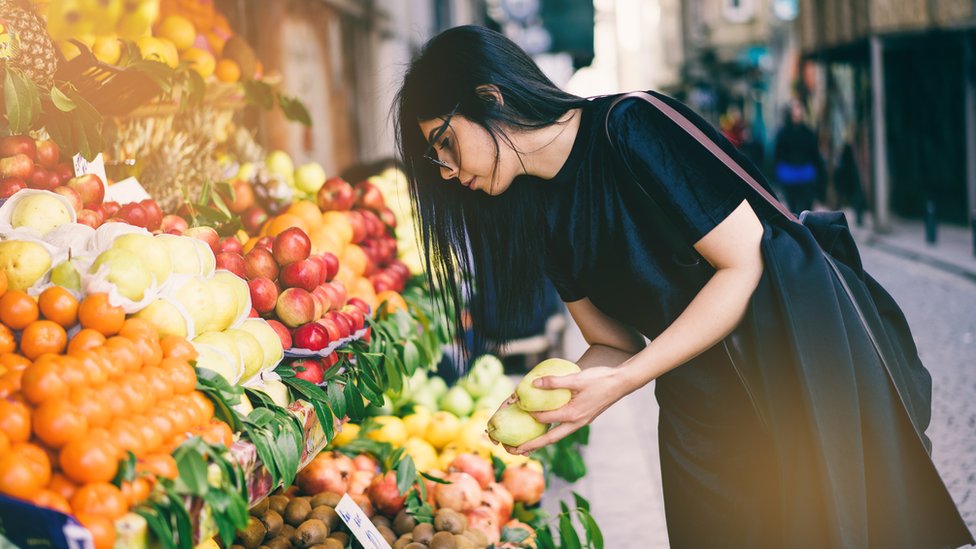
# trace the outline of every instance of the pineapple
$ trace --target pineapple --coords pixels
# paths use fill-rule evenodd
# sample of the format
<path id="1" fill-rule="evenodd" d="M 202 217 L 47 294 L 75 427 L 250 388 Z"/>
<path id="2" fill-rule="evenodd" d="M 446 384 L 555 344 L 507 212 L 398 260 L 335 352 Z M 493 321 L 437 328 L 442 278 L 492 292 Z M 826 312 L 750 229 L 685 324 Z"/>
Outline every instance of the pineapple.
<path id="1" fill-rule="evenodd" d="M 54 43 L 46 30 L 44 22 L 34 11 L 32 6 L 25 0 L 0 0 L 0 21 L 8 38 L 0 56 L 5 65 L 22 70 L 32 81 L 45 88 L 50 88 L 57 68 L 58 53 Z"/>

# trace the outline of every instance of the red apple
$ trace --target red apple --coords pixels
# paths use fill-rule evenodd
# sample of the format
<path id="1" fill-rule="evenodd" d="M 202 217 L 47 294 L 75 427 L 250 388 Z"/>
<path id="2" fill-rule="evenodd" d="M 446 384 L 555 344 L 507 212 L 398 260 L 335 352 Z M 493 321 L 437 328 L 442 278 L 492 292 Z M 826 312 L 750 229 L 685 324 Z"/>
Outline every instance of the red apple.
<path id="1" fill-rule="evenodd" d="M 69 200 L 76 214 L 80 212 L 83 208 L 83 206 L 81 198 L 76 191 L 70 188 L 62 186 L 59 186 L 53 189 L 55 193 L 63 196 Z"/>
<path id="2" fill-rule="evenodd" d="M 365 326 L 365 314 L 356 306 L 347 304 L 340 309 L 340 313 L 344 314 L 349 321 L 351 322 L 353 331 L 357 331 Z"/>
<path id="3" fill-rule="evenodd" d="M 471 475 L 479 484 L 482 489 L 486 488 L 490 483 L 494 482 L 495 478 L 493 467 L 491 462 L 480 456 L 472 453 L 461 453 L 453 460 L 448 468 L 448 472 L 460 471 Z"/>
<path id="4" fill-rule="evenodd" d="M 355 192 L 351 185 L 341 178 L 335 177 L 326 180 L 317 193 L 317 203 L 322 211 L 339 210 L 349 210 L 353 205 L 356 199 Z"/>
<path id="5" fill-rule="evenodd" d="M 162 232 L 169 233 L 172 231 L 180 231 L 175 234 L 181 234 L 189 228 L 188 223 L 185 219 L 179 216 L 171 214 L 167 214 L 162 219 L 161 226 L 160 228 Z"/>
<path id="6" fill-rule="evenodd" d="M 22 178 L 8 177 L 0 180 L 0 198 L 8 198 L 17 192 L 27 187 L 26 183 Z"/>
<path id="7" fill-rule="evenodd" d="M 245 211 L 241 216 L 242 223 L 246 231 L 250 234 L 255 234 L 259 232 L 261 226 L 268 218 L 267 212 L 259 206 L 252 206 Z"/>
<path id="8" fill-rule="evenodd" d="M 278 288 L 270 279 L 263 277 L 252 278 L 248 283 L 251 297 L 252 305 L 259 313 L 267 313 L 273 311 L 275 308 L 279 294 Z"/>
<path id="9" fill-rule="evenodd" d="M 363 216 L 357 211 L 350 211 L 347 215 L 353 230 L 353 235 L 352 242 L 358 244 L 362 242 L 367 235 L 367 229 Z"/>
<path id="10" fill-rule="evenodd" d="M 224 269 L 231 272 L 241 278 L 246 280 L 245 265 L 245 260 L 239 253 L 223 252 L 216 255 L 216 269 Z"/>
<path id="11" fill-rule="evenodd" d="M 60 151 L 56 143 L 50 140 L 35 141 L 36 148 L 35 159 L 37 163 L 51 171 L 57 164 L 59 159 Z"/>
<path id="12" fill-rule="evenodd" d="M 22 153 L 0 159 L 0 176 L 5 178 L 10 177 L 15 177 L 29 181 L 33 172 L 34 166 L 32 158 Z"/>
<path id="13" fill-rule="evenodd" d="M 147 215 L 147 224 L 146 228 L 152 231 L 160 229 L 162 222 L 163 214 L 161 209 L 157 202 L 153 199 L 149 198 L 139 202 L 139 204 L 145 211 Z"/>
<path id="14" fill-rule="evenodd" d="M 339 363 L 339 353 L 333 352 L 327 356 L 322 359 L 323 366 L 326 371 L 334 366 Z"/>
<path id="15" fill-rule="evenodd" d="M 324 327 L 314 322 L 310 322 L 295 329 L 292 334 L 293 341 L 296 348 L 308 349 L 314 351 L 320 350 L 328 346 L 331 342 L 328 336 L 328 333 Z"/>
<path id="16" fill-rule="evenodd" d="M 335 324 L 339 331 L 341 338 L 349 337 L 353 331 L 348 319 L 342 314 L 337 311 L 330 311 L 324 315 L 324 319 L 332 320 Z"/>
<path id="17" fill-rule="evenodd" d="M 50 179 L 49 174 L 42 166 L 35 165 L 27 181 L 29 188 L 53 191 L 58 185 L 57 179 L 55 175 L 53 186 L 49 184 Z"/>
<path id="18" fill-rule="evenodd" d="M 385 226 L 378 216 L 373 211 L 367 210 L 363 210 L 361 213 L 366 223 L 368 237 L 379 238 L 385 234 Z"/>
<path id="19" fill-rule="evenodd" d="M 287 288 L 279 296 L 275 308 L 275 312 L 279 320 L 287 326 L 294 328 L 310 322 L 314 320 L 315 305 L 315 301 L 310 293 L 300 288 Z"/>
<path id="20" fill-rule="evenodd" d="M 410 277 L 411 275 L 409 268 L 401 261 L 397 259 L 390 262 L 389 269 L 395 272 L 396 276 L 405 283 Z"/>
<path id="21" fill-rule="evenodd" d="M 381 476 L 377 475 L 373 480 L 368 489 L 367 493 L 371 502 L 373 502 L 376 509 L 388 517 L 393 517 L 404 508 L 406 495 L 400 495 L 397 483 L 397 475 L 395 471 L 389 471 Z"/>
<path id="22" fill-rule="evenodd" d="M 184 235 L 200 240 L 208 244 L 208 245 L 214 252 L 216 255 L 219 241 L 219 236 L 215 229 L 208 227 L 192 227 L 184 231 Z"/>
<path id="23" fill-rule="evenodd" d="M 245 274 L 247 279 L 252 279 L 262 277 L 266 278 L 272 281 L 277 280 L 279 272 L 279 267 L 271 252 L 262 247 L 256 246 L 245 256 Z"/>
<path id="24" fill-rule="evenodd" d="M 331 281 L 335 277 L 338 272 L 339 268 L 339 262 L 337 257 L 333 254 L 329 252 L 325 252 L 321 254 L 324 261 L 328 265 L 328 270 L 326 276 L 326 282 Z"/>
<path id="25" fill-rule="evenodd" d="M 325 278 L 327 277 L 329 265 L 321 254 L 313 254 L 309 256 L 308 260 L 314 262 L 318 265 L 320 273 L 320 279 L 317 284 L 320 284 L 326 282 Z"/>
<path id="26" fill-rule="evenodd" d="M 102 223 L 102 218 L 99 212 L 88 209 L 82 209 L 77 215 L 77 222 L 81 224 L 89 226 L 93 228 L 98 228 Z"/>
<path id="27" fill-rule="evenodd" d="M 322 310 L 323 314 L 334 308 L 331 298 L 331 296 L 325 288 L 328 286 L 319 285 L 312 292 L 313 296 L 320 300 Z"/>
<path id="28" fill-rule="evenodd" d="M 317 320 L 316 323 L 322 326 L 326 331 L 328 335 L 328 339 L 331 341 L 336 341 L 343 338 L 342 331 L 335 321 L 329 318 L 325 317 Z"/>
<path id="29" fill-rule="evenodd" d="M 20 154 L 23 154 L 33 160 L 36 155 L 36 145 L 35 140 L 28 136 L 22 135 L 17 135 L 13 136 L 7 136 L 0 139 L 0 156 L 5 157 L 9 157 Z"/>
<path id="30" fill-rule="evenodd" d="M 268 236 L 262 236 L 255 244 L 255 248 L 261 248 L 265 249 L 269 252 L 272 252 L 273 248 L 274 237 Z"/>
<path id="31" fill-rule="evenodd" d="M 218 253 L 229 252 L 243 255 L 243 244 L 235 236 L 228 236 L 220 240 L 218 244 Z"/>
<path id="32" fill-rule="evenodd" d="M 77 191 L 82 198 L 84 204 L 100 204 L 104 201 L 105 187 L 102 181 L 97 175 L 91 174 L 86 174 L 69 180 L 64 184 Z"/>
<path id="33" fill-rule="evenodd" d="M 137 203 L 127 203 L 121 207 L 116 215 L 129 224 L 144 228 L 147 226 L 148 216 L 145 210 Z"/>
<path id="34" fill-rule="evenodd" d="M 260 315 L 257 310 L 253 307 L 252 306 L 248 314 L 248 318 L 260 318 Z"/>
<path id="35" fill-rule="evenodd" d="M 337 309 L 338 308 L 345 304 L 348 297 L 347 290 L 344 284 L 338 280 L 334 280 L 328 283 L 330 285 L 336 290 L 337 294 L 337 299 L 332 301 Z"/>
<path id="36" fill-rule="evenodd" d="M 52 171 L 58 176 L 60 184 L 65 185 L 68 181 L 74 177 L 74 167 L 69 163 L 62 162 L 57 164 Z"/>
<path id="37" fill-rule="evenodd" d="M 330 304 L 330 309 L 338 309 L 345 303 L 341 299 L 342 297 L 340 291 L 330 283 L 326 283 L 319 286 L 319 290 L 327 296 Z"/>
<path id="38" fill-rule="evenodd" d="M 281 267 L 294 262 L 303 260 L 309 257 L 311 247 L 311 243 L 307 234 L 299 228 L 295 227 L 291 227 L 281 232 L 274 238 L 272 250 L 275 259 Z"/>
<path id="39" fill-rule="evenodd" d="M 279 280 L 282 285 L 289 288 L 296 287 L 311 292 L 320 284 L 321 276 L 321 268 L 318 263 L 310 259 L 305 259 L 285 265 L 280 271 Z"/>
<path id="40" fill-rule="evenodd" d="M 279 321 L 274 319 L 267 319 L 268 323 L 276 333 L 281 341 L 283 349 L 290 349 L 293 347 L 293 343 L 290 330 L 283 324 Z"/>
<path id="41" fill-rule="evenodd" d="M 246 180 L 236 179 L 231 182 L 234 196 L 232 201 L 227 197 L 226 204 L 228 209 L 231 213 L 238 214 L 243 213 L 254 205 L 255 198 L 253 190 Z"/>
<path id="42" fill-rule="evenodd" d="M 381 221 L 388 227 L 394 228 L 397 226 L 396 217 L 393 211 L 387 207 L 379 211 L 378 215 Z"/>
<path id="43" fill-rule="evenodd" d="M 384 291 L 394 290 L 398 282 L 390 275 L 384 272 L 371 275 L 369 279 L 373 286 L 377 294 Z"/>
<path id="44" fill-rule="evenodd" d="M 386 207 L 382 193 L 375 185 L 365 180 L 357 185 L 357 198 L 355 204 L 364 208 L 377 211 L 381 210 Z"/>
<path id="45" fill-rule="evenodd" d="M 320 361 L 314 359 L 306 358 L 293 362 L 291 366 L 295 373 L 295 377 L 317 385 L 324 381 L 324 368 Z M 305 348 L 300 345 L 296 343 L 296 347 Z"/>

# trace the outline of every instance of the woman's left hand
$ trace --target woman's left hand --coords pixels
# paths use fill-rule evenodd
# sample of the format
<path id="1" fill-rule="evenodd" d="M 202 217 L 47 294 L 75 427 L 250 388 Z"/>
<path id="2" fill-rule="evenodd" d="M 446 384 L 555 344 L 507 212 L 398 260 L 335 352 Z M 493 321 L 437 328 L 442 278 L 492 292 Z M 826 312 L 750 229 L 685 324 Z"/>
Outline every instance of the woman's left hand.
<path id="1" fill-rule="evenodd" d="M 562 376 L 550 376 L 542 377 L 534 381 L 534 387 L 542 389 L 568 389 L 573 393 L 570 402 L 556 410 L 532 413 L 535 419 L 543 423 L 559 423 L 546 433 L 515 448 L 506 446 L 509 452 L 515 454 L 527 454 L 540 448 L 558 441 L 593 421 L 604 411 L 630 391 L 623 379 L 621 368 L 599 367 L 590 367 L 578 373 Z"/>

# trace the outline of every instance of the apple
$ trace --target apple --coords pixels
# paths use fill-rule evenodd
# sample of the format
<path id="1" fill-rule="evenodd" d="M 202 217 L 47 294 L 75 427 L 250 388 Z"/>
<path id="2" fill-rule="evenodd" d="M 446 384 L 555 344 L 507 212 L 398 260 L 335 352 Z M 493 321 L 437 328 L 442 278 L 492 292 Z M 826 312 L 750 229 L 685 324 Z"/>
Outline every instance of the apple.
<path id="1" fill-rule="evenodd" d="M 217 254 L 226 252 L 238 254 L 243 256 L 243 245 L 240 240 L 233 236 L 229 236 L 219 240 Z"/>
<path id="2" fill-rule="evenodd" d="M 256 277 L 249 280 L 248 284 L 253 308 L 259 313 L 268 313 L 274 310 L 276 305 L 279 294 L 277 286 L 269 278 L 263 277 Z"/>
<path id="3" fill-rule="evenodd" d="M 396 259 L 390 262 L 389 269 L 393 271 L 400 280 L 404 281 L 404 282 L 410 278 L 410 269 L 401 260 Z"/>
<path id="4" fill-rule="evenodd" d="M 0 199 L 4 198 L 8 198 L 17 192 L 28 187 L 24 179 L 15 177 L 8 177 L 0 180 Z"/>
<path id="5" fill-rule="evenodd" d="M 317 193 L 316 199 L 319 206 L 322 211 L 331 211 L 335 210 L 342 211 L 349 210 L 353 205 L 356 199 L 355 192 L 351 185 L 340 177 L 335 177 L 326 180 Z"/>
<path id="6" fill-rule="evenodd" d="M 159 230 L 162 224 L 163 214 L 161 208 L 155 200 L 150 198 L 139 201 L 139 205 L 145 210 L 148 218 L 146 228 L 152 231 Z"/>
<path id="7" fill-rule="evenodd" d="M 233 199 L 227 196 L 226 204 L 229 211 L 234 214 L 242 214 L 254 206 L 255 199 L 253 190 L 248 182 L 242 179 L 234 179 L 230 184 L 233 191 Z"/>
<path id="8" fill-rule="evenodd" d="M 312 290 L 313 297 L 314 297 L 320 301 L 322 312 L 323 314 L 335 308 L 331 300 L 331 296 L 326 289 L 328 287 L 321 285 Z"/>
<path id="9" fill-rule="evenodd" d="M 321 254 L 313 254 L 309 256 L 308 260 L 313 262 L 317 264 L 319 271 L 320 275 L 316 285 L 321 284 L 326 282 L 325 278 L 328 273 L 329 265 Z"/>
<path id="10" fill-rule="evenodd" d="M 241 220 L 244 228 L 250 234 L 256 234 L 268 218 L 267 212 L 259 206 L 252 206 L 245 211 L 241 216 Z"/>
<path id="11" fill-rule="evenodd" d="M 333 300 L 336 308 L 338 308 L 342 305 L 346 304 L 348 296 L 346 287 L 343 283 L 337 280 L 330 281 L 328 284 L 334 288 L 337 294 L 337 299 Z"/>
<path id="12" fill-rule="evenodd" d="M 363 300 L 357 297 L 348 298 L 347 305 L 354 306 L 360 310 L 365 316 L 370 314 L 371 310 L 368 304 Z"/>
<path id="13" fill-rule="evenodd" d="M 326 371 L 339 363 L 339 356 L 337 352 L 334 351 L 322 359 L 323 366 Z"/>
<path id="14" fill-rule="evenodd" d="M 324 368 L 322 364 L 319 360 L 309 358 L 305 358 L 293 362 L 291 366 L 295 373 L 295 377 L 317 385 L 324 381 Z"/>
<path id="15" fill-rule="evenodd" d="M 116 217 L 116 214 L 121 210 L 121 206 L 118 202 L 112 201 L 108 201 L 102 203 L 105 213 L 106 218 Z M 86 202 L 86 206 L 92 203 Z"/>
<path id="16" fill-rule="evenodd" d="M 357 184 L 357 196 L 355 204 L 367 209 L 379 211 L 386 207 L 382 193 L 378 187 L 367 181 Z"/>
<path id="17" fill-rule="evenodd" d="M 322 166 L 315 162 L 310 162 L 300 166 L 295 170 L 294 177 L 296 188 L 303 192 L 310 194 L 316 194 L 323 185 L 326 179 L 326 175 Z"/>
<path id="18" fill-rule="evenodd" d="M 331 311 L 326 313 L 323 318 L 328 319 L 334 322 L 339 331 L 341 338 L 347 338 L 352 334 L 353 330 L 351 324 L 347 318 L 337 311 Z"/>
<path id="19" fill-rule="evenodd" d="M 359 244 L 367 237 L 367 230 L 365 221 L 360 212 L 356 211 L 350 211 L 347 215 L 353 230 L 353 234 L 352 243 Z"/>
<path id="20" fill-rule="evenodd" d="M 10 221 L 13 228 L 25 227 L 42 236 L 53 229 L 66 223 L 72 222 L 74 217 L 72 209 L 59 196 L 52 193 L 39 193 L 22 198 L 13 206 Z"/>
<path id="21" fill-rule="evenodd" d="M 24 135 L 16 135 L 14 136 L 7 136 L 0 139 L 0 156 L 5 157 L 9 157 L 20 154 L 24 154 L 33 160 L 36 156 L 36 144 L 34 139 Z"/>
<path id="22" fill-rule="evenodd" d="M 281 321 L 270 319 L 266 321 L 270 327 L 274 330 L 282 344 L 283 349 L 291 349 L 293 345 L 293 342 L 290 331 Z"/>
<path id="23" fill-rule="evenodd" d="M 369 280 L 373 286 L 376 293 L 387 291 L 395 290 L 398 282 L 390 275 L 383 272 L 369 276 Z"/>
<path id="24" fill-rule="evenodd" d="M 147 228 L 149 217 L 144 208 L 135 202 L 122 205 L 120 209 L 117 213 L 117 217 L 132 225 L 144 228 Z"/>
<path id="25" fill-rule="evenodd" d="M 274 237 L 268 236 L 264 236 L 259 238 L 255 245 L 256 248 L 261 248 L 265 249 L 270 252 L 272 252 L 273 248 Z"/>
<path id="26" fill-rule="evenodd" d="M 123 234 L 116 238 L 112 245 L 113 248 L 126 250 L 136 254 L 154 276 L 157 284 L 162 284 L 167 281 L 173 272 L 173 263 L 169 248 L 166 244 L 149 235 L 137 233 Z"/>
<path id="27" fill-rule="evenodd" d="M 472 476 L 479 484 L 482 489 L 487 488 L 495 479 L 494 471 L 491 463 L 487 460 L 479 455 L 471 453 L 461 453 L 451 463 L 448 468 L 448 472 L 453 472 L 457 471 L 464 472 Z"/>
<path id="28" fill-rule="evenodd" d="M 89 273 L 94 274 L 98 272 L 103 265 L 108 269 L 107 281 L 116 286 L 120 294 L 130 300 L 138 302 L 142 300 L 146 291 L 153 283 L 153 277 L 151 272 L 144 264 L 139 256 L 127 250 L 111 248 L 98 256 L 90 268 Z"/>
<path id="29" fill-rule="evenodd" d="M 53 189 L 54 193 L 61 195 L 67 198 L 76 214 L 80 213 L 83 209 L 83 205 L 80 197 L 76 191 L 67 187 L 60 186 Z"/>
<path id="30" fill-rule="evenodd" d="M 246 267 L 244 258 L 239 253 L 225 252 L 221 252 L 216 255 L 215 262 L 215 267 L 218 269 L 224 269 L 242 278 L 246 278 Z"/>
<path id="31" fill-rule="evenodd" d="M 32 158 L 24 154 L 16 154 L 14 155 L 0 159 L 0 176 L 5 177 L 17 177 L 26 181 L 30 179 L 33 172 L 34 166 Z"/>
<path id="32" fill-rule="evenodd" d="M 29 241 L 7 240 L 0 242 L 0 271 L 5 272 L 9 289 L 23 291 L 32 286 L 51 268 L 52 260 L 51 255 L 43 245 Z"/>
<path id="33" fill-rule="evenodd" d="M 325 252 L 321 254 L 324 263 L 327 264 L 328 268 L 325 280 L 327 282 L 332 280 L 338 272 L 339 268 L 339 260 L 335 255 L 329 252 Z"/>
<path id="34" fill-rule="evenodd" d="M 100 204 L 103 202 L 105 193 L 105 186 L 101 179 L 96 175 L 92 174 L 88 174 L 76 177 L 67 181 L 65 185 L 77 191 L 81 197 L 84 204 Z M 116 211 L 111 211 L 108 216 L 111 217 L 115 215 Z"/>
<path id="35" fill-rule="evenodd" d="M 366 224 L 367 234 L 369 237 L 376 238 L 383 236 L 385 232 L 385 228 L 382 222 L 374 212 L 369 210 L 364 210 L 360 212 Z"/>
<path id="36" fill-rule="evenodd" d="M 294 174 L 294 164 L 290 156 L 285 152 L 280 150 L 276 150 L 269 153 L 265 159 L 265 165 L 269 171 L 285 178 L 290 182 Z"/>
<path id="37" fill-rule="evenodd" d="M 279 282 L 284 286 L 288 288 L 301 288 L 309 292 L 313 291 L 320 284 L 321 276 L 321 268 L 318 263 L 310 259 L 305 259 L 285 265 L 281 270 L 279 277 Z"/>
<path id="38" fill-rule="evenodd" d="M 247 279 L 252 279 L 261 277 L 266 278 L 272 281 L 277 280 L 279 273 L 279 267 L 271 252 L 262 247 L 256 246 L 245 256 L 245 274 Z"/>
<path id="39" fill-rule="evenodd" d="M 328 335 L 328 339 L 331 341 L 337 341 L 343 338 L 342 328 L 332 319 L 327 317 L 322 317 L 315 322 L 324 327 Z"/>
<path id="40" fill-rule="evenodd" d="M 352 326 L 353 331 L 357 331 L 365 326 L 365 314 L 356 306 L 347 304 L 340 309 L 340 312 L 345 315 L 350 322 Z"/>
<path id="41" fill-rule="evenodd" d="M 94 228 L 98 228 L 102 223 L 102 218 L 100 214 L 90 209 L 84 209 L 77 214 L 77 223 L 85 225 Z"/>
<path id="42" fill-rule="evenodd" d="M 259 318 L 248 318 L 243 321 L 239 329 L 247 332 L 254 336 L 260 344 L 263 350 L 264 356 L 264 363 L 261 370 L 272 369 L 283 359 L 283 349 L 282 342 L 275 329 L 270 326 L 269 321 Z"/>
<path id="43" fill-rule="evenodd" d="M 28 187 L 31 188 L 52 191 L 59 186 L 59 181 L 56 174 L 52 175 L 46 170 L 43 167 L 35 165 L 28 181 Z"/>
<path id="44" fill-rule="evenodd" d="M 50 140 L 35 141 L 36 150 L 35 157 L 37 163 L 49 170 L 53 170 L 56 166 L 59 160 L 60 152 L 58 145 L 54 142 Z"/>
<path id="45" fill-rule="evenodd" d="M 60 184 L 65 185 L 68 181 L 74 177 L 74 169 L 71 163 L 62 162 L 57 164 L 52 171 L 58 176 Z"/>
<path id="46" fill-rule="evenodd" d="M 309 292 L 299 288 L 288 288 L 279 295 L 275 308 L 275 312 L 280 321 L 287 326 L 294 328 L 310 322 L 314 320 L 315 304 L 315 300 Z"/>
<path id="47" fill-rule="evenodd" d="M 160 229 L 163 232 L 169 233 L 172 231 L 178 231 L 180 235 L 189 228 L 188 222 L 183 218 L 179 216 L 171 214 L 166 214 L 162 219 Z"/>
<path id="48" fill-rule="evenodd" d="M 328 336 L 328 333 L 324 327 L 314 322 L 310 322 L 295 329 L 292 334 L 293 341 L 296 348 L 308 349 L 314 351 L 318 351 L 328 346 L 331 342 Z"/>
<path id="49" fill-rule="evenodd" d="M 299 228 L 295 227 L 291 227 L 278 234 L 274 239 L 272 247 L 273 256 L 280 266 L 284 266 L 294 262 L 303 260 L 309 257 L 311 248 L 311 242 L 307 234 Z"/>
<path id="50" fill-rule="evenodd" d="M 219 236 L 215 229 L 208 227 L 192 227 L 184 231 L 184 235 L 201 241 L 207 244 L 216 255 L 219 241 Z"/>
<path id="51" fill-rule="evenodd" d="M 380 219 L 387 227 L 396 228 L 397 224 L 396 217 L 395 213 L 387 207 L 379 211 L 378 215 Z"/>

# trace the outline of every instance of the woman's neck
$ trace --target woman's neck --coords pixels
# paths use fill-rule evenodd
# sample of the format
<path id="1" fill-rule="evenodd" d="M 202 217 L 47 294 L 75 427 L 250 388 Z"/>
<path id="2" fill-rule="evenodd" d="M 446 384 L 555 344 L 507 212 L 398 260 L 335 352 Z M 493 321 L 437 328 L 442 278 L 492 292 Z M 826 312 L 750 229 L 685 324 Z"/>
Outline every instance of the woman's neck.
<path id="1" fill-rule="evenodd" d="M 516 138 L 515 144 L 519 150 L 525 173 L 545 180 L 552 179 L 557 174 L 568 159 L 573 148 L 580 125 L 582 110 L 578 108 L 569 111 L 557 122 L 543 128 L 526 132 Z"/>

